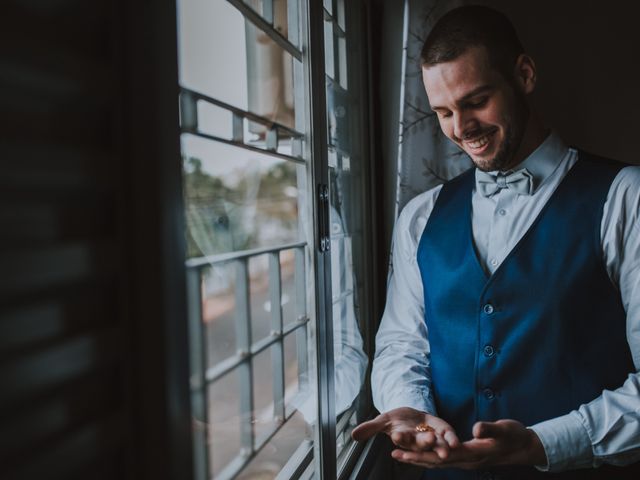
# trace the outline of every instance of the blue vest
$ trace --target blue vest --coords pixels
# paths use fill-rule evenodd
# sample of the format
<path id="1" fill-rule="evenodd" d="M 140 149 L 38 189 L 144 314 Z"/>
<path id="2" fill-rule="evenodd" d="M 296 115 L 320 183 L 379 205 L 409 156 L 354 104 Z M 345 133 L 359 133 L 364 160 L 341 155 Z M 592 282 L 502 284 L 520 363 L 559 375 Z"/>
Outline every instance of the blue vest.
<path id="1" fill-rule="evenodd" d="M 601 395 L 602 391 L 619 387 L 634 368 L 625 333 L 626 317 L 618 291 L 610 280 L 603 263 L 600 236 L 602 210 L 611 184 L 622 165 L 594 159 L 581 152 L 578 161 L 568 173 L 532 225 L 495 272 L 488 277 L 479 262 L 474 248 L 471 226 L 471 197 L 475 179 L 473 168 L 443 186 L 419 243 L 417 257 L 424 287 L 425 317 L 430 341 L 433 393 L 438 414 L 453 426 L 462 440 L 470 439 L 474 422 L 511 418 L 528 425 L 566 414 Z M 555 478 L 528 468 L 495 469 L 491 472 L 435 471 L 427 473 L 424 478 L 470 479 L 474 478 L 500 478 L 517 480 L 529 478 Z M 561 474 L 562 479 L 619 478 L 630 470 L 602 468 Z"/>

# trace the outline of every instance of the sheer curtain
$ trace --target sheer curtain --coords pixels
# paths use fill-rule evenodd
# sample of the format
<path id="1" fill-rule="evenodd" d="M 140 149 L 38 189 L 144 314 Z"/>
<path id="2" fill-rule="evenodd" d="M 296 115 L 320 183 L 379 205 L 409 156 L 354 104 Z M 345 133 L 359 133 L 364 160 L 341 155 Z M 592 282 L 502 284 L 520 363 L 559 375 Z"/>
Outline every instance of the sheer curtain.
<path id="1" fill-rule="evenodd" d="M 430 109 L 422 81 L 420 55 L 422 45 L 428 33 L 438 18 L 447 11 L 465 3 L 459 0 L 409 0 L 405 2 L 404 45 L 403 52 L 404 58 L 402 74 L 404 81 L 401 87 L 401 106 L 397 163 L 398 163 L 395 193 L 396 208 L 395 218 L 407 202 L 420 193 L 438 185 L 471 167 L 471 162 L 468 156 L 447 139 L 441 131 L 436 116 Z"/>

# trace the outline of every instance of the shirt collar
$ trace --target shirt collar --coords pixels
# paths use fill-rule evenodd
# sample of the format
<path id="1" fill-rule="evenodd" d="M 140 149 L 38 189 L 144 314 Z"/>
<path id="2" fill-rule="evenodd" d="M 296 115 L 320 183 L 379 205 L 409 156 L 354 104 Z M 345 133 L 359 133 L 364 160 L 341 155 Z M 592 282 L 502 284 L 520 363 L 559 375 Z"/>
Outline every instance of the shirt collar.
<path id="1" fill-rule="evenodd" d="M 559 136 L 558 134 L 552 131 L 546 138 L 526 159 L 509 171 L 517 171 L 525 168 L 530 172 L 533 177 L 533 192 L 555 171 L 568 151 L 568 147 Z M 498 171 L 487 172 L 492 175 L 498 175 Z"/>

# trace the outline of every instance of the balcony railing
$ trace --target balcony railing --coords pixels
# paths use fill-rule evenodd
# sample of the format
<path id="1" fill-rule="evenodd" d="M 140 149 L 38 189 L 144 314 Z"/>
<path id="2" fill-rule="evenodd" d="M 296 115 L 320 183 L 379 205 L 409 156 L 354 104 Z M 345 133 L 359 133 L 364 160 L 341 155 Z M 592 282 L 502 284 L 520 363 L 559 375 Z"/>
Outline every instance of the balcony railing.
<path id="1" fill-rule="evenodd" d="M 238 390 L 241 450 L 215 478 L 222 480 L 231 479 L 247 465 L 295 412 L 295 407 L 285 403 L 285 389 L 284 340 L 290 335 L 296 334 L 299 392 L 307 391 L 308 376 L 307 347 L 309 317 L 307 312 L 305 280 L 305 257 L 306 243 L 300 242 L 280 246 L 228 253 L 190 259 L 186 262 L 187 272 L 187 292 L 190 309 L 189 320 L 191 363 L 191 384 L 193 416 L 203 425 L 208 426 L 208 388 L 227 374 L 234 371 L 238 374 L 239 386 Z M 205 319 L 203 315 L 203 270 L 233 265 L 235 269 L 235 318 L 236 354 L 210 366 L 207 353 L 211 346 L 206 344 Z M 268 254 L 268 284 L 271 314 L 270 335 L 255 342 L 252 341 L 248 261 L 252 258 Z M 268 348 L 272 348 L 272 382 L 274 427 L 257 438 L 254 426 L 254 408 L 256 395 L 253 384 L 253 358 Z M 295 286 L 295 319 L 285 324 L 281 306 L 282 292 L 280 253 L 289 250 L 294 250 Z M 208 470 L 209 456 L 207 437 L 207 427 L 197 430 L 195 443 L 197 479 L 202 480 L 210 478 Z M 309 463 L 312 451 L 310 442 L 304 441 L 292 459 L 298 464 Z M 300 465 L 293 465 L 289 468 L 299 469 Z"/>

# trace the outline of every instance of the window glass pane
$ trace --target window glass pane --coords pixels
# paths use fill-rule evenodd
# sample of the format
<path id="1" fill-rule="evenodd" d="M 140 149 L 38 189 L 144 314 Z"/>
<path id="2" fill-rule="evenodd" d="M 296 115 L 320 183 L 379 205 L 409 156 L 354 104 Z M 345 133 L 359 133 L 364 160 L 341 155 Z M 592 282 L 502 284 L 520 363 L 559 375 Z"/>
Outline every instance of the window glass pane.
<path id="1" fill-rule="evenodd" d="M 286 336 L 284 343 L 284 354 L 285 376 L 285 401 L 286 405 L 290 405 L 295 396 L 299 394 L 300 390 L 300 385 L 299 376 L 301 372 L 298 360 L 299 346 L 297 340 L 298 333 L 305 333 L 303 332 L 295 332 Z"/>
<path id="2" fill-rule="evenodd" d="M 194 428 L 195 471 L 197 479 L 274 479 L 284 469 L 285 478 L 296 462 L 305 465 L 312 461 L 316 410 L 314 289 L 311 251 L 313 227 L 307 180 L 309 159 L 301 159 L 305 151 L 299 133 L 305 134 L 305 117 L 300 110 L 305 96 L 302 65 L 250 21 L 228 0 L 180 0 L 179 5 L 180 68 L 183 175 L 185 205 L 191 361 L 191 382 Z M 286 37 L 291 31 L 298 35 L 297 8 L 283 0 L 250 2 L 252 7 Z"/>
<path id="3" fill-rule="evenodd" d="M 202 292 L 203 298 L 202 307 L 203 319 L 205 324 L 207 367 L 213 367 L 226 359 L 235 355 L 237 351 L 235 330 L 236 312 L 236 302 L 235 293 L 236 289 L 235 276 L 235 270 L 231 264 L 226 263 L 207 268 L 202 271 Z"/>
<path id="4" fill-rule="evenodd" d="M 252 358 L 253 368 L 253 387 L 255 395 L 253 420 L 255 436 L 255 444 L 259 445 L 264 442 L 266 436 L 278 426 L 278 423 L 274 413 L 274 391 L 273 386 L 274 372 L 272 366 L 272 356 L 277 355 L 274 348 L 270 347 Z"/>
<path id="5" fill-rule="evenodd" d="M 296 412 L 282 428 L 274 435 L 260 452 L 247 466 L 237 478 L 239 480 L 271 480 L 276 479 L 277 475 L 289 463 L 297 463 L 301 457 L 294 454 L 299 450 L 304 451 L 311 451 L 312 439 L 311 431 L 300 413 Z"/>
<path id="6" fill-rule="evenodd" d="M 269 286 L 269 259 L 267 255 L 260 255 L 249 258 L 249 271 L 250 283 L 251 305 L 251 333 L 253 344 L 264 339 L 270 335 L 271 331 L 272 309 L 278 307 L 271 305 Z"/>
<path id="7" fill-rule="evenodd" d="M 298 191 L 305 185 L 298 185 L 298 169 L 305 168 L 288 161 L 190 135 L 182 135 L 182 146 L 184 165 L 184 192 L 186 209 L 188 253 L 190 257 L 253 249 L 298 241 L 300 229 Z"/>
<path id="8" fill-rule="evenodd" d="M 335 384 L 337 451 L 339 463 L 344 460 L 351 444 L 350 432 L 357 422 L 359 409 L 366 411 L 368 395 L 362 388 L 368 363 L 364 348 L 362 333 L 367 327 L 362 306 L 364 291 L 365 266 L 363 260 L 370 248 L 369 239 L 362 234 L 367 230 L 362 212 L 366 205 L 364 193 L 365 183 L 362 175 L 366 168 L 363 141 L 359 136 L 364 130 L 360 108 L 367 101 L 362 96 L 363 89 L 357 87 L 364 79 L 358 76 L 357 64 L 362 66 L 361 45 L 357 39 L 359 17 L 356 5 L 338 1 L 334 6 L 334 16 L 325 20 L 325 35 L 332 35 L 332 40 L 325 39 L 325 46 L 330 44 L 331 50 L 327 52 L 327 108 L 329 147 L 330 212 L 333 332 Z"/>
<path id="9" fill-rule="evenodd" d="M 241 430 L 241 418 L 238 399 L 239 395 L 239 387 L 238 376 L 236 372 L 232 372 L 211 385 L 208 390 L 209 406 L 209 416 L 208 420 L 210 453 L 210 470 L 214 476 L 219 474 L 224 468 L 231 463 L 241 450 L 240 434 Z"/>
<path id="10" fill-rule="evenodd" d="M 296 295 L 295 284 L 296 280 L 295 275 L 295 250 L 285 250 L 280 253 L 281 283 L 282 281 L 282 295 L 281 304 L 283 315 L 283 321 L 285 325 L 294 322 L 297 318 L 295 310 L 296 300 Z M 299 281 L 303 281 L 301 278 Z"/>
<path id="11" fill-rule="evenodd" d="M 291 128 L 295 126 L 293 78 L 293 57 L 279 46 L 267 35 L 244 18 L 241 13 L 226 0 L 180 0 L 179 5 L 179 73 L 182 86 L 244 110 L 250 111 Z M 265 127 L 256 123 L 251 123 L 249 129 L 253 133 L 264 137 Z"/>
<path id="12" fill-rule="evenodd" d="M 289 29 L 289 18 L 288 20 L 290 6 L 289 5 L 290 1 L 295 3 L 296 0 L 242 0 L 255 12 L 272 25 L 275 30 L 284 37 L 289 39 L 295 45 L 296 42 L 292 40 L 295 34 L 290 34 Z"/>
<path id="13" fill-rule="evenodd" d="M 179 0 L 178 5 L 178 17 L 179 73 L 181 85 L 246 110 L 248 106 L 247 89 L 248 82 L 246 56 L 245 21 L 242 15 L 226 0 Z M 233 44 L 233 48 L 227 47 Z"/>

